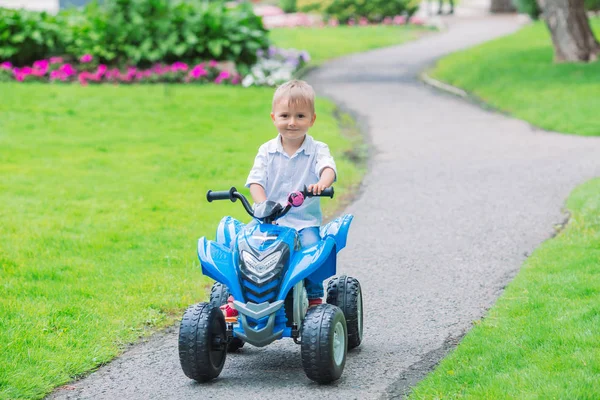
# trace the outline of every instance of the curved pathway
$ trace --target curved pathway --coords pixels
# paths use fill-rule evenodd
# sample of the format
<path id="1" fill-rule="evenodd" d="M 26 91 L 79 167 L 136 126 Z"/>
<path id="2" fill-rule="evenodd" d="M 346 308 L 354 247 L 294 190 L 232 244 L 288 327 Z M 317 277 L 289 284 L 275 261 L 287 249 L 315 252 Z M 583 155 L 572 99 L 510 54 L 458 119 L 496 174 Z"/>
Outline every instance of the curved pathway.
<path id="1" fill-rule="evenodd" d="M 140 399 L 294 398 L 370 399 L 399 397 L 423 377 L 489 308 L 532 250 L 553 234 L 554 226 L 565 219 L 560 207 L 574 186 L 600 174 L 600 140 L 545 132 L 531 128 L 528 124 L 483 110 L 461 99 L 432 90 L 415 79 L 418 72 L 441 55 L 517 30 L 519 24 L 514 17 L 484 17 L 454 21 L 449 30 L 402 46 L 347 57 L 328 64 L 307 77 L 321 95 L 325 94 L 357 114 L 368 131 L 373 153 L 360 197 L 346 210 L 355 216 L 347 247 L 340 255 L 339 270 L 360 279 L 365 296 L 365 343 L 349 354 L 343 378 L 332 386 L 320 386 L 309 381 L 302 371 L 299 347 L 286 340 L 261 349 L 249 347 L 229 357 L 220 379 L 203 386 L 187 379 L 180 369 L 177 353 L 177 328 L 155 337 L 68 389 L 58 390 L 52 398 Z"/>

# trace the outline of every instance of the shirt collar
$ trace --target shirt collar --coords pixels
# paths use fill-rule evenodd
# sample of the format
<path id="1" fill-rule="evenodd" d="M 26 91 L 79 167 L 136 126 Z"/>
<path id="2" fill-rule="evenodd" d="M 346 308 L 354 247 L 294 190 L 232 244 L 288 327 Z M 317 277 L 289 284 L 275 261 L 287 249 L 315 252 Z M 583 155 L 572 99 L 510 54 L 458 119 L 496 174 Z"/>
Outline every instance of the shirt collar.
<path id="1" fill-rule="evenodd" d="M 307 134 L 303 143 L 300 147 L 295 154 L 297 154 L 303 151 L 307 155 L 311 155 L 314 151 L 314 140 L 311 136 Z M 269 143 L 268 150 L 269 153 L 274 153 L 278 152 L 284 154 L 285 154 L 281 141 L 281 133 L 276 138 Z"/>

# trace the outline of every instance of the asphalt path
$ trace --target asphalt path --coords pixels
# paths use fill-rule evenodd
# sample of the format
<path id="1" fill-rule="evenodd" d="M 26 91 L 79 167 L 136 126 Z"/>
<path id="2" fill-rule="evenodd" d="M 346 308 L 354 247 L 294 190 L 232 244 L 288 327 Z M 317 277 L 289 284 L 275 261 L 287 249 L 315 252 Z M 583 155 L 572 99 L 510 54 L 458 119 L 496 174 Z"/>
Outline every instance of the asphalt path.
<path id="1" fill-rule="evenodd" d="M 431 370 L 496 300 L 528 255 L 565 220 L 564 201 L 575 186 L 600 174 L 600 140 L 541 131 L 523 122 L 483 109 L 475 104 L 426 86 L 417 79 L 418 73 L 442 55 L 518 30 L 520 22 L 514 16 L 454 19 L 448 30 L 404 45 L 342 58 L 327 64 L 307 76 L 320 95 L 325 95 L 355 114 L 367 132 L 372 151 L 367 174 L 357 200 L 344 211 L 355 215 L 346 248 L 339 255 L 338 271 L 359 278 L 364 292 L 365 328 L 363 345 L 349 353 L 343 377 L 331 386 L 321 386 L 308 380 L 302 370 L 299 347 L 287 339 L 263 348 L 246 347 L 238 354 L 229 355 L 221 376 L 210 384 L 198 384 L 186 378 L 180 369 L 177 351 L 177 327 L 127 351 L 123 356 L 84 379 L 54 393 L 52 399 L 210 399 L 243 398 L 277 399 L 292 398 L 369 399 L 401 397 Z"/>

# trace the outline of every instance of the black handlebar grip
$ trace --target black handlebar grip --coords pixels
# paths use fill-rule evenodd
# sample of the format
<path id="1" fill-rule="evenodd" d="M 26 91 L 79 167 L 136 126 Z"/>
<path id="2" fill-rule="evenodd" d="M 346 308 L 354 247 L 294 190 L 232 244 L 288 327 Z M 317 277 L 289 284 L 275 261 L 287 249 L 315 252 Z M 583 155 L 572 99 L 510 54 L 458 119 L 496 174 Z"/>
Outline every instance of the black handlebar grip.
<path id="1" fill-rule="evenodd" d="M 233 197 L 233 193 L 237 191 L 235 187 L 233 187 L 228 191 L 221 191 L 213 192 L 212 190 L 208 190 L 206 197 L 207 197 L 208 202 L 212 202 L 214 200 L 231 200 L 233 203 L 236 199 L 237 198 Z"/>
<path id="2" fill-rule="evenodd" d="M 328 187 L 330 188 L 327 188 L 322 191 L 320 196 L 333 198 L 334 196 L 334 188 L 332 187 Z"/>
<path id="3" fill-rule="evenodd" d="M 305 186 L 303 194 L 307 197 L 315 197 L 313 196 L 328 197 L 333 198 L 334 196 L 334 188 L 332 187 L 327 188 L 322 191 L 320 195 L 314 194 L 312 192 L 308 192 L 308 190 Z"/>

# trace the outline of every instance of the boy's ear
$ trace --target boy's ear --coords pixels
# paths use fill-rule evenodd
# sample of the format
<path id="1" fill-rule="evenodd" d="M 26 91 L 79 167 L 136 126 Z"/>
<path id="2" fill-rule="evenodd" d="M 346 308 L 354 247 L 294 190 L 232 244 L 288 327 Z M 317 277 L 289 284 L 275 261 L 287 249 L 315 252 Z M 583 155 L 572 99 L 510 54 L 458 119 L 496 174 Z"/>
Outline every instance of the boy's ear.
<path id="1" fill-rule="evenodd" d="M 275 119 L 275 116 L 273 112 L 270 113 L 271 118 L 273 121 L 274 123 Z"/>
<path id="2" fill-rule="evenodd" d="M 313 114 L 311 122 L 311 126 L 310 124 L 311 128 L 314 123 L 316 119 L 317 115 L 315 114 Z"/>

